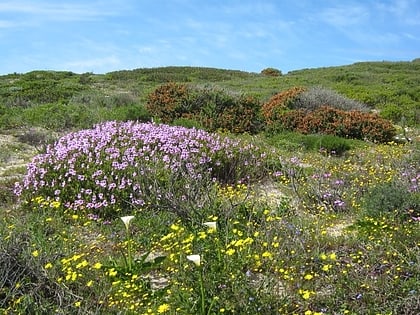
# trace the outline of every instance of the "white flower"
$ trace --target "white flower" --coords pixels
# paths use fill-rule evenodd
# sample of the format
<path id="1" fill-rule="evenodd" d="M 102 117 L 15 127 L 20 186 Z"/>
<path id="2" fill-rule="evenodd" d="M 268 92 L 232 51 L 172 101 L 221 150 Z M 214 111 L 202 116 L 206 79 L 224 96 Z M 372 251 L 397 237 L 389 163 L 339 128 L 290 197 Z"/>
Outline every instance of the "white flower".
<path id="1" fill-rule="evenodd" d="M 135 217 L 133 216 L 123 216 L 125 217 L 121 217 L 121 219 L 125 225 L 125 226 L 127 230 L 129 229 L 129 225 L 130 221 Z"/>
<path id="2" fill-rule="evenodd" d="M 201 260 L 201 259 L 200 255 L 189 255 L 188 254 L 187 259 L 193 262 L 196 266 L 200 266 Z"/>
<path id="3" fill-rule="evenodd" d="M 210 229 L 216 230 L 217 226 L 217 224 L 214 220 L 213 222 L 205 222 L 202 224 L 206 226 Z"/>

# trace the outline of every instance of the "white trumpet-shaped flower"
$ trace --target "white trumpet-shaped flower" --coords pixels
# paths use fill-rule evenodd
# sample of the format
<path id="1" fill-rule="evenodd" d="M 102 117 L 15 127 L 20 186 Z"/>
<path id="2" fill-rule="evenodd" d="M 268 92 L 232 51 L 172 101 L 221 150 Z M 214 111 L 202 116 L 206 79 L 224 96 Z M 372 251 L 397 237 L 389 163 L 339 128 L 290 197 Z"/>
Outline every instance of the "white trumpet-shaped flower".
<path id="1" fill-rule="evenodd" d="M 204 222 L 203 225 L 207 226 L 209 229 L 216 230 L 217 226 L 217 223 L 214 221 L 210 222 Z"/>
<path id="2" fill-rule="evenodd" d="M 201 258 L 200 255 L 189 255 L 188 254 L 187 259 L 193 262 L 196 266 L 200 266 L 201 262 Z"/>
<path id="3" fill-rule="evenodd" d="M 123 216 L 125 217 L 121 217 L 121 219 L 123 222 L 127 230 L 129 229 L 129 227 L 130 221 L 135 217 L 133 216 Z"/>

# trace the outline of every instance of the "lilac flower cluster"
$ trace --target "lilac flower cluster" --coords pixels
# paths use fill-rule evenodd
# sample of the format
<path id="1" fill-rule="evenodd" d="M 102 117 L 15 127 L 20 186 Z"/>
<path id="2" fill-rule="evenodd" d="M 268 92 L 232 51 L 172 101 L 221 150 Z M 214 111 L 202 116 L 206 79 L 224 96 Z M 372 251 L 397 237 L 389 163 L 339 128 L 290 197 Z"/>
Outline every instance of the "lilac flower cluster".
<path id="1" fill-rule="evenodd" d="M 150 202 L 149 194 L 154 188 L 159 189 L 159 183 L 165 182 L 171 174 L 182 172 L 182 176 L 188 176 L 192 179 L 201 179 L 205 176 L 221 181 L 237 180 L 252 174 L 264 160 L 265 154 L 262 150 L 251 143 L 246 143 L 227 137 L 208 133 L 202 130 L 171 126 L 161 124 L 126 122 L 107 122 L 90 129 L 68 134 L 60 139 L 43 154 L 37 155 L 28 166 L 26 175 L 22 183 L 16 183 L 15 193 L 28 201 L 37 196 L 42 196 L 50 200 L 59 201 L 65 208 L 74 210 L 85 209 L 90 213 L 97 213 L 109 209 L 116 211 L 129 205 L 138 207 Z"/>
<path id="2" fill-rule="evenodd" d="M 346 207 L 346 203 L 343 199 L 345 194 L 344 191 L 345 185 L 345 181 L 340 178 L 333 178 L 331 173 L 328 172 L 320 174 L 313 174 L 310 179 L 317 184 L 311 185 L 313 191 L 311 195 L 314 199 L 315 203 L 323 205 L 323 207 L 329 210 L 338 211 L 343 211 Z"/>

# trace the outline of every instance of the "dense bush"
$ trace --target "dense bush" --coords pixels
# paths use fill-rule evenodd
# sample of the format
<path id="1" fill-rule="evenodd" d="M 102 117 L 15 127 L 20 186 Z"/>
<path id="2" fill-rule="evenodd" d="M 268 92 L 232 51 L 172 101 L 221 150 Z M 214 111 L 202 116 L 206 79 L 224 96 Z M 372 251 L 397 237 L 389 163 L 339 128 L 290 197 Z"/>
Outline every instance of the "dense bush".
<path id="1" fill-rule="evenodd" d="M 46 153 L 36 156 L 28 167 L 28 172 L 23 182 L 17 185 L 15 192 L 29 203 L 39 197 L 51 201 L 58 202 L 66 208 L 76 211 L 87 211 L 104 216 L 114 216 L 119 213 L 142 207 L 173 212 L 186 219 L 196 208 L 204 207 L 205 201 L 201 199 L 208 194 L 215 180 L 224 183 L 235 183 L 239 181 L 256 179 L 264 175 L 265 153 L 254 144 L 208 133 L 202 130 L 172 127 L 165 125 L 108 122 L 97 126 L 93 129 L 68 134 L 47 149 Z"/>
<path id="2" fill-rule="evenodd" d="M 190 110 L 187 106 L 188 92 L 188 86 L 171 82 L 160 86 L 153 91 L 148 97 L 146 107 L 152 116 L 159 118 L 161 122 L 165 123 L 169 123 L 175 119 L 182 117 L 182 115 L 190 112 Z"/>
<path id="3" fill-rule="evenodd" d="M 289 105 L 292 101 L 294 99 L 306 89 L 299 87 L 294 87 L 285 91 L 278 93 L 273 96 L 266 102 L 262 106 L 262 113 L 265 119 L 265 123 L 269 126 L 276 123 L 281 115 L 288 109 Z"/>
<path id="4" fill-rule="evenodd" d="M 394 104 L 389 104 L 385 106 L 380 110 L 380 115 L 382 118 L 390 120 L 396 122 L 400 122 L 401 120 L 404 116 L 404 109 Z"/>
<path id="5" fill-rule="evenodd" d="M 216 117 L 213 122 L 214 130 L 220 129 L 229 131 L 235 133 L 243 133 L 245 132 L 256 133 L 260 131 L 262 127 L 262 123 L 259 114 L 259 101 L 255 98 L 250 96 L 248 97 L 242 96 L 234 99 L 234 102 L 229 106 L 222 109 L 218 112 Z"/>
<path id="6" fill-rule="evenodd" d="M 349 111 L 351 110 L 368 111 L 367 106 L 362 103 L 346 97 L 341 95 L 336 92 L 329 89 L 317 87 L 313 87 L 304 91 L 296 96 L 289 104 L 289 108 L 294 109 L 304 109 L 308 111 L 312 111 L 322 106 L 328 106 L 339 109 Z"/>
<path id="7" fill-rule="evenodd" d="M 339 156 L 350 149 L 351 149 L 350 140 L 335 136 L 331 135 L 308 135 L 302 139 L 303 145 L 304 143 L 305 148 L 317 150 L 318 152 L 330 155 Z"/>
<path id="8" fill-rule="evenodd" d="M 238 133 L 248 132 L 255 133 L 261 130 L 262 124 L 259 114 L 260 105 L 256 98 L 248 96 L 232 94 L 220 89 L 209 87 L 189 87 L 183 84 L 169 83 L 159 87 L 149 95 L 146 107 L 152 116 L 157 118 L 164 123 L 170 123 L 181 118 L 195 121 L 209 131 L 223 130 Z"/>
<path id="9" fill-rule="evenodd" d="M 394 126 L 388 121 L 383 119 L 372 113 L 366 113 L 358 111 L 343 111 L 331 107 L 323 106 L 311 112 L 307 113 L 301 110 L 285 111 L 278 119 L 279 128 L 287 130 L 296 131 L 306 134 L 328 134 L 348 138 L 364 140 L 368 140 L 376 142 L 387 142 L 392 141 L 396 133 Z"/>
<path id="10" fill-rule="evenodd" d="M 278 77 L 276 76 L 281 76 L 282 74 L 283 73 L 279 70 L 274 68 L 266 68 L 261 71 L 262 76 L 263 75 L 270 76 Z"/>

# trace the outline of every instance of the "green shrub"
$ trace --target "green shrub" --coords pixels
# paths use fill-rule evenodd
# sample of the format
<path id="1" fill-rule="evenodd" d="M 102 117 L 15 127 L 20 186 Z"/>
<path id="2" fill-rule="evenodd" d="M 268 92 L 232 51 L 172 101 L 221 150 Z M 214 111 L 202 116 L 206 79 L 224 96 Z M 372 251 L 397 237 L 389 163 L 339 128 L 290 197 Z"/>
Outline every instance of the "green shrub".
<path id="1" fill-rule="evenodd" d="M 308 135 L 302 138 L 304 145 L 307 149 L 314 149 L 322 153 L 340 156 L 345 152 L 351 149 L 350 140 L 339 137 L 331 135 Z"/>
<path id="2" fill-rule="evenodd" d="M 126 120 L 133 120 L 142 122 L 146 122 L 151 120 L 151 116 L 150 114 L 144 106 L 140 104 L 138 104 L 129 107 L 127 113 Z"/>
<path id="3" fill-rule="evenodd" d="M 22 112 L 22 118 L 26 125 L 41 127 L 46 129 L 59 131 L 74 129 L 84 128 L 92 125 L 95 121 L 95 115 L 92 111 L 92 109 L 85 105 L 72 105 L 60 103 L 52 103 L 50 104 L 44 104 L 27 108 Z"/>
<path id="4" fill-rule="evenodd" d="M 22 117 L 22 113 L 24 112 L 24 108 L 18 107 L 6 107 L 4 111 L 0 116 L 0 129 L 3 130 L 13 129 L 21 127 L 25 125 L 24 120 Z"/>
<path id="5" fill-rule="evenodd" d="M 87 85 L 81 84 L 79 82 L 79 76 L 73 73 L 69 72 L 39 71 L 33 71 L 17 77 L 17 78 L 10 83 L 7 93 L 2 93 L 2 96 L 7 98 L 7 104 L 14 106 L 22 106 L 26 107 L 31 105 L 57 102 L 62 101 L 66 102 L 71 99 L 74 95 L 83 90 L 87 89 Z"/>
<path id="6" fill-rule="evenodd" d="M 164 123 L 170 123 L 181 118 L 192 119 L 196 121 L 208 131 L 222 130 L 237 133 L 258 133 L 262 128 L 262 120 L 260 117 L 260 106 L 259 102 L 256 98 L 249 96 L 233 94 L 221 89 L 210 87 L 187 87 L 189 86 L 173 83 L 169 83 L 159 87 L 149 95 L 146 107 L 153 117 L 157 118 Z"/>
<path id="7" fill-rule="evenodd" d="M 380 111 L 380 115 L 382 118 L 390 120 L 395 122 L 399 122 L 403 116 L 404 114 L 404 112 L 402 108 L 394 104 L 386 104 Z"/>
<path id="8" fill-rule="evenodd" d="M 182 117 L 182 118 L 175 119 L 172 123 L 172 125 L 185 127 L 187 128 L 191 128 L 204 129 L 203 125 L 201 123 L 194 119 L 190 118 L 186 118 Z"/>
<path id="9" fill-rule="evenodd" d="M 413 189 L 413 187 L 407 187 L 408 185 L 399 180 L 395 180 L 393 181 L 380 183 L 369 189 L 363 200 L 363 206 L 365 210 L 369 215 L 377 217 L 387 214 L 396 214 L 400 217 L 420 217 L 420 195 L 417 188 Z"/>

